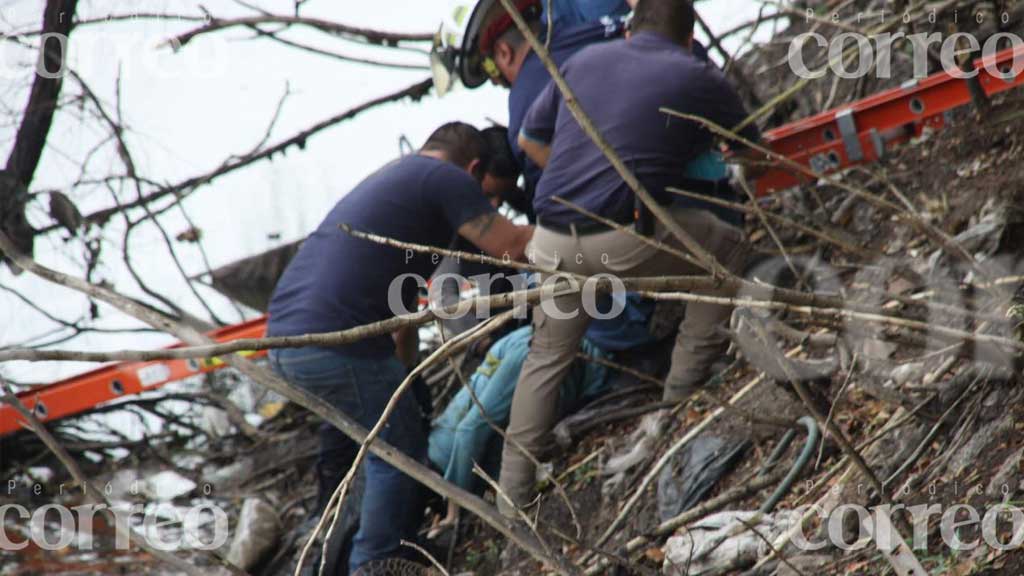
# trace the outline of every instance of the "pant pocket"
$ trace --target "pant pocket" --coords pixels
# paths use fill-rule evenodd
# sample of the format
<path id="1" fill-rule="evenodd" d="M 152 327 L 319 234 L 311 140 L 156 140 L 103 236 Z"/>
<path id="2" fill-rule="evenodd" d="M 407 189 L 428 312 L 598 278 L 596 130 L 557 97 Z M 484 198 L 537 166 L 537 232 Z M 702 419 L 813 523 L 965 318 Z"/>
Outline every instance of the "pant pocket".
<path id="1" fill-rule="evenodd" d="M 365 410 L 358 386 L 358 382 L 353 367 L 339 357 L 319 359 L 315 362 L 279 363 L 283 375 L 292 383 L 307 390 L 354 419 L 362 418 Z"/>
<path id="2" fill-rule="evenodd" d="M 352 380 L 348 380 L 341 384 L 322 388 L 323 392 L 314 391 L 314 393 L 320 394 L 326 401 L 348 415 L 356 419 L 360 418 L 364 415 L 365 409 L 361 396 L 358 389 Z"/>

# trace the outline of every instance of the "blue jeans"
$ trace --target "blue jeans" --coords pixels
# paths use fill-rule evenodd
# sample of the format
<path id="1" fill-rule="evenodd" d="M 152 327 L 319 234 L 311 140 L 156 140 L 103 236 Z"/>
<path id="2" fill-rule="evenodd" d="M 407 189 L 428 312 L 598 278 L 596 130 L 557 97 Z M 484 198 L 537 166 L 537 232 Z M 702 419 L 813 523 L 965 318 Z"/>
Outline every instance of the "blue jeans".
<path id="1" fill-rule="evenodd" d="M 395 357 L 372 359 L 349 357 L 329 349 L 312 348 L 272 350 L 269 355 L 272 368 L 286 380 L 320 397 L 368 429 L 375 425 L 390 398 L 407 374 L 406 370 Z M 371 452 L 366 459 L 366 487 L 360 512 L 360 526 L 355 536 L 349 560 L 349 570 L 353 572 L 360 566 L 370 561 L 405 555 L 400 540 L 414 540 L 423 516 L 423 490 L 418 483 Z M 411 392 L 403 394 L 378 437 L 419 461 L 426 461 L 426 440 L 421 426 L 422 418 L 419 406 Z M 355 444 L 339 430 L 331 427 L 321 431 L 320 461 L 317 468 L 327 467 L 347 469 L 351 462 L 332 461 L 342 455 L 354 454 Z"/>

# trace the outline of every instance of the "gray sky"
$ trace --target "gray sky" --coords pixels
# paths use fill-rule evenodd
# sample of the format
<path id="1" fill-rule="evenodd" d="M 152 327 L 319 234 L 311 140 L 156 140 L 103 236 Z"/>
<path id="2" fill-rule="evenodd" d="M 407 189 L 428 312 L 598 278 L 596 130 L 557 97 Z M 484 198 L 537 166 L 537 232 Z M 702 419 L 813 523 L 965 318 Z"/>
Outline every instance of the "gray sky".
<path id="1" fill-rule="evenodd" d="M 280 140 L 334 114 L 427 77 L 427 70 L 393 70 L 343 62 L 252 39 L 243 29 L 198 37 L 177 53 L 159 45 L 169 37 L 195 27 L 192 23 L 140 21 L 78 28 L 70 39 L 73 65 L 112 110 L 119 75 L 124 119 L 131 132 L 127 136 L 141 174 L 159 181 L 174 182 L 210 170 L 231 155 L 246 152 L 261 139 L 286 85 L 291 92 L 269 142 Z M 507 121 L 506 91 L 486 85 L 471 92 L 460 87 L 443 98 L 431 95 L 418 103 L 405 102 L 380 107 L 310 138 L 306 147 L 219 179 L 196 192 L 184 205 L 203 234 L 203 244 L 214 267 L 306 235 L 345 192 L 379 166 L 398 155 L 398 139 L 404 134 L 416 146 L 439 124 L 456 119 L 484 126 L 488 120 Z M 59 189 L 70 195 L 84 214 L 112 204 L 106 189 L 69 191 L 68 185 L 79 177 L 83 160 L 105 136 L 95 121 L 80 121 L 75 114 L 59 113 L 31 190 Z M 445 0 L 378 0 L 371 2 L 312 0 L 303 7 L 303 15 L 392 31 L 433 32 L 453 4 Z M 203 311 L 178 274 L 156 229 L 148 225 L 133 232 L 131 247 L 132 261 L 148 284 L 197 314 Z M 86 307 L 78 294 L 2 268 L 0 283 L 29 295 L 55 315 L 72 321 Z M 19 343 L 42 333 L 54 325 L 10 295 L 0 292 L 0 347 Z M 135 11 L 197 14 L 199 2 L 159 0 L 104 1 L 80 0 L 79 16 L 90 17 Z M 0 44 L 0 62 L 6 74 L 21 74 L 20 81 L 0 80 L 0 110 L 22 110 L 30 79 L 15 65 L 31 62 L 35 53 Z M 297 29 L 288 37 L 338 52 L 424 65 L 426 57 L 411 52 L 372 50 L 309 30 Z M 81 241 L 52 234 L 37 239 L 36 258 L 48 265 L 81 276 Z M 102 277 L 127 294 L 141 296 L 119 258 L 123 221 L 116 217 L 107 228 Z M 697 6 L 712 28 L 720 31 L 757 15 L 754 0 L 709 0 Z M 62 347 L 94 350 L 163 346 L 173 341 L 163 335 L 82 335 Z M 17 380 L 44 382 L 96 367 L 79 363 L 5 363 L 3 374 Z M 37 27 L 44 0 L 0 0 L 0 32 Z M 109 143 L 92 157 L 88 170 L 96 176 L 124 171 Z M 203 271 L 202 261 L 193 245 L 175 244 L 189 274 Z M 205 0 L 201 4 L 218 17 L 240 14 L 243 10 L 231 0 Z M 136 322 L 103 307 L 99 325 L 109 327 L 138 326 Z M 30 219 L 37 228 L 49 224 L 45 195 L 29 207 Z M 227 302 L 208 289 L 202 292 L 226 320 L 240 319 Z M 160 220 L 171 236 L 188 228 L 183 219 L 173 210 Z M 8 155 L 17 125 L 1 124 L 0 158 Z M 291 1 L 262 0 L 262 7 L 288 13 Z M 125 190 L 122 201 L 134 199 L 134 191 Z M 65 90 L 78 92 L 72 81 Z"/>

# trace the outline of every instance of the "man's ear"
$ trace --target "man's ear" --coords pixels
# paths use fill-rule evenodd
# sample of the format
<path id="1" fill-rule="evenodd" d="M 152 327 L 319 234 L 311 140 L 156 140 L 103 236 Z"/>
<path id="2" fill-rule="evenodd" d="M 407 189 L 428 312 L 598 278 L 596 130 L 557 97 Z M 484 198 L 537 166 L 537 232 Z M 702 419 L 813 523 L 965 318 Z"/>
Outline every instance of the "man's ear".
<path id="1" fill-rule="evenodd" d="M 499 40 L 495 42 L 493 54 L 493 60 L 501 67 L 510 67 L 515 57 L 515 52 L 511 46 L 505 41 Z"/>
<path id="2" fill-rule="evenodd" d="M 465 166 L 465 170 L 476 179 L 481 182 L 484 176 L 483 171 L 483 167 L 479 158 L 475 158 Z"/>

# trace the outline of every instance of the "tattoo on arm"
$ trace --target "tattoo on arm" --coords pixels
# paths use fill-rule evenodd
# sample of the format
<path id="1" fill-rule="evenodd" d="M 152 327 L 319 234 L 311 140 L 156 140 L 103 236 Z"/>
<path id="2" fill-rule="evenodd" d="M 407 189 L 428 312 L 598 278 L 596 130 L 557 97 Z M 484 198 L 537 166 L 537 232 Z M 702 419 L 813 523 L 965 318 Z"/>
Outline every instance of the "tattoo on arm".
<path id="1" fill-rule="evenodd" d="M 499 213 L 495 212 L 488 212 L 468 222 L 472 230 L 476 233 L 478 237 L 483 237 L 489 230 L 497 219 Z"/>

